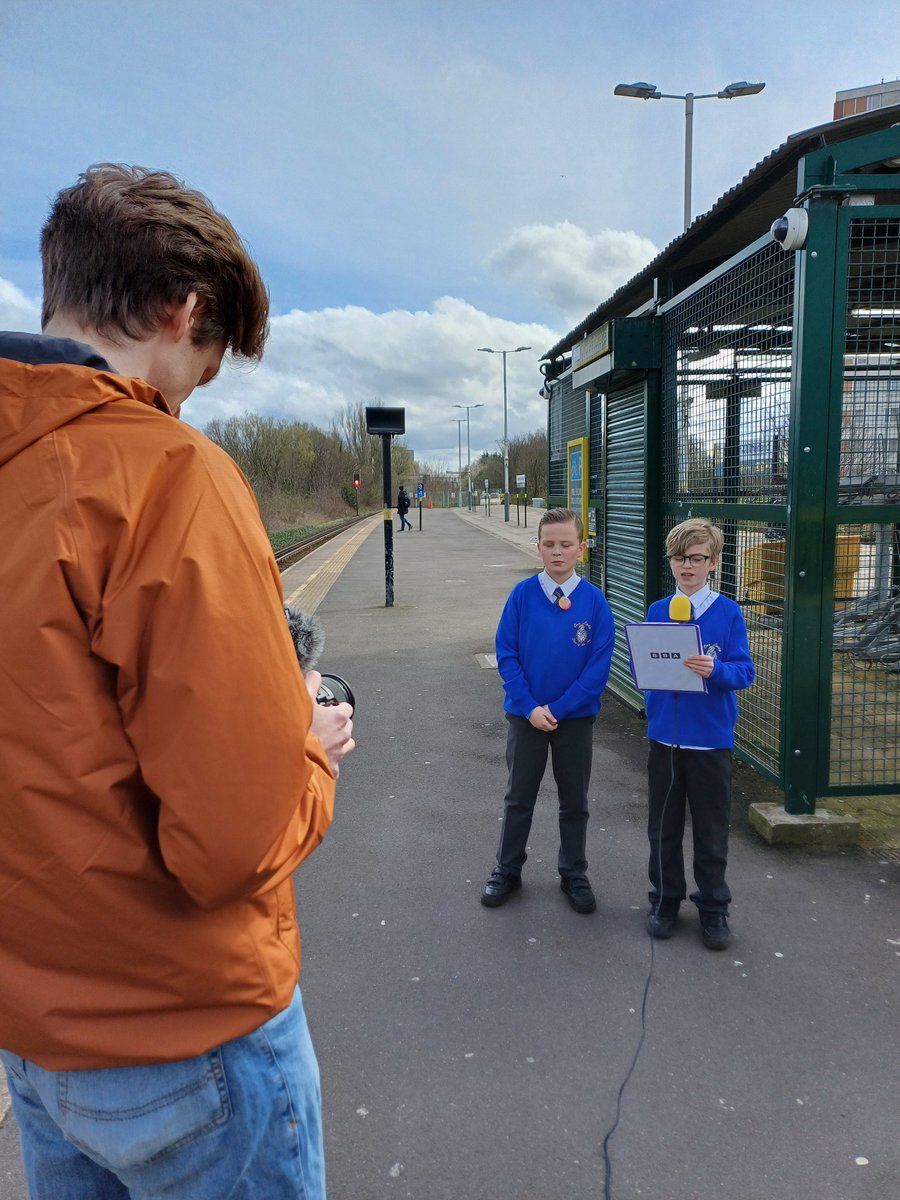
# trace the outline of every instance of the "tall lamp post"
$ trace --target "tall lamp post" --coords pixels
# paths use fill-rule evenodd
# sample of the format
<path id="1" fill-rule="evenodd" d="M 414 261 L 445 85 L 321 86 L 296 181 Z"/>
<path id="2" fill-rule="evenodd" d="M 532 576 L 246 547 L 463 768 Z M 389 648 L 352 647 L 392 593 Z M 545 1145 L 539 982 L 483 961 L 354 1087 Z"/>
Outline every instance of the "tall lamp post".
<path id="1" fill-rule="evenodd" d="M 458 483 L 458 507 L 461 507 L 461 484 L 462 480 L 461 465 L 461 426 L 464 421 L 463 417 L 454 420 L 458 427 L 458 473 L 457 477 Z"/>
<path id="2" fill-rule="evenodd" d="M 759 94 L 765 87 L 765 83 L 749 83 L 745 81 L 740 81 L 728 85 L 717 93 L 697 94 L 690 92 L 683 94 L 671 94 L 661 93 L 656 86 L 643 82 L 616 85 L 614 95 L 644 99 L 653 99 L 670 98 L 685 101 L 685 155 L 684 178 L 684 229 L 687 229 L 691 222 L 692 141 L 693 107 L 695 100 L 708 98 L 729 99 Z"/>
<path id="3" fill-rule="evenodd" d="M 529 350 L 531 346 L 521 346 L 515 349 L 501 350 L 486 347 L 478 348 L 479 352 L 502 354 L 503 366 L 503 457 L 504 479 L 504 519 L 507 523 L 510 518 L 509 493 L 509 465 L 507 424 L 508 426 L 507 385 L 507 370 L 506 363 L 507 355 Z"/>
<path id="4" fill-rule="evenodd" d="M 466 413 L 467 437 L 467 470 L 468 486 L 467 503 L 471 506 L 471 495 L 472 491 L 471 478 L 470 426 L 470 410 L 476 408 L 485 406 L 481 403 L 473 405 L 466 405 L 454 404 L 453 407 L 465 409 Z"/>

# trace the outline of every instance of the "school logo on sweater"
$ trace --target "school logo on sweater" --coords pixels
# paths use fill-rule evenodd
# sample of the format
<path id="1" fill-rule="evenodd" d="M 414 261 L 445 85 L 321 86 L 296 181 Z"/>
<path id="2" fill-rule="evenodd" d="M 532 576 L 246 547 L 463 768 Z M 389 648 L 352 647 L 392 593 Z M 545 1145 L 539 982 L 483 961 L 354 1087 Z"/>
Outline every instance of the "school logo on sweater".
<path id="1" fill-rule="evenodd" d="M 721 653 L 722 649 L 720 645 L 715 643 L 704 646 L 704 653 L 708 656 L 714 659 L 717 659 Z"/>
<path id="2" fill-rule="evenodd" d="M 575 624 L 575 635 L 572 642 L 581 647 L 588 645 L 591 639 L 591 624 L 583 622 L 579 622 Z"/>

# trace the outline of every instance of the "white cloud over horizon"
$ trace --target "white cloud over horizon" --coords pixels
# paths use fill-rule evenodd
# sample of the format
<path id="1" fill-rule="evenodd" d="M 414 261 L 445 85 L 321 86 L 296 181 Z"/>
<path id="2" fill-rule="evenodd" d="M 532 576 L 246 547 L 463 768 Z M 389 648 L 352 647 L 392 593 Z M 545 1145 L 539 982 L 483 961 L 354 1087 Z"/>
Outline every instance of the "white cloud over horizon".
<path id="1" fill-rule="evenodd" d="M 0 328 L 12 331 L 29 332 L 40 332 L 41 306 L 40 301 L 29 298 L 12 282 L 0 276 Z"/>
<path id="2" fill-rule="evenodd" d="M 533 350 L 508 358 L 508 419 L 510 435 L 538 428 L 545 421 L 545 406 L 537 394 L 540 383 L 538 359 L 561 335 L 543 324 L 512 322 L 489 315 L 458 297 L 443 296 L 427 310 L 376 313 L 356 305 L 310 312 L 297 310 L 273 318 L 265 360 L 255 369 L 226 368 L 211 386 L 195 393 L 185 410 L 187 418 L 200 426 L 214 416 L 229 416 L 252 409 L 268 415 L 304 421 L 327 428 L 345 405 L 377 402 L 406 408 L 406 440 L 420 459 L 439 459 L 452 467 L 456 463 L 459 433 L 453 422 L 466 414 L 455 404 L 475 406 L 469 412 L 472 455 L 495 448 L 502 435 L 502 378 L 500 357 L 477 352 L 481 345 L 505 349 L 528 344 Z"/>
<path id="3" fill-rule="evenodd" d="M 502 436 L 502 373 L 500 356 L 477 352 L 484 345 L 504 349 L 528 344 L 533 350 L 508 357 L 508 420 L 510 436 L 530 431 L 544 424 L 545 406 L 538 396 L 540 356 L 560 337 L 560 331 L 538 323 L 513 322 L 485 313 L 458 297 L 440 296 L 427 310 L 375 312 L 357 305 L 273 315 L 265 357 L 255 368 L 226 362 L 215 382 L 195 392 L 184 407 L 184 417 L 199 428 L 215 417 L 226 419 L 249 411 L 329 428 L 344 406 L 377 401 L 406 409 L 406 440 L 420 460 L 439 460 L 452 469 L 457 465 L 460 431 L 454 421 L 466 414 L 454 404 L 474 406 L 469 413 L 472 456 L 494 449 Z M 0 327 L 37 333 L 40 327 L 40 303 L 25 296 L 16 286 L 0 277 Z M 466 429 L 460 433 L 465 453 Z"/>
<path id="4" fill-rule="evenodd" d="M 508 425 L 511 437 L 543 426 L 546 408 L 538 396 L 540 357 L 565 333 L 656 255 L 654 243 L 631 231 L 604 230 L 592 235 L 568 220 L 556 224 L 519 226 L 487 256 L 488 268 L 526 288 L 563 315 L 558 329 L 541 322 L 520 322 L 494 316 L 458 296 L 446 295 L 415 311 L 398 308 L 380 312 L 355 304 L 274 314 L 264 360 L 254 368 L 227 361 L 215 382 L 193 394 L 184 409 L 185 418 L 200 428 L 214 417 L 226 419 L 249 411 L 329 428 L 344 406 L 377 401 L 406 408 L 407 441 L 420 459 L 440 459 L 453 467 L 459 451 L 459 430 L 453 426 L 468 404 L 472 455 L 495 449 L 503 433 L 501 356 L 479 353 L 479 346 L 505 350 L 525 345 L 532 349 L 507 357 Z M 38 332 L 40 325 L 40 300 L 30 298 L 12 282 L 0 277 L 0 327 Z"/>
<path id="5" fill-rule="evenodd" d="M 568 220 L 552 224 L 532 224 L 515 229 L 505 241 L 487 256 L 486 264 L 502 276 L 527 288 L 537 296 L 559 308 L 572 324 L 576 324 L 651 261 L 659 251 L 653 242 L 633 231 L 604 229 L 593 235 Z"/>

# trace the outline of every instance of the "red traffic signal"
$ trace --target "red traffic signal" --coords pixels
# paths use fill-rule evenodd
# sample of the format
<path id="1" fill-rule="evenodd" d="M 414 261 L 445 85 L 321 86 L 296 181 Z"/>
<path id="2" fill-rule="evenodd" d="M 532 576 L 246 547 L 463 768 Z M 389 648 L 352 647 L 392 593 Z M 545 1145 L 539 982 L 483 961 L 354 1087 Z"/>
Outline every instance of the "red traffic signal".
<path id="1" fill-rule="evenodd" d="M 359 489 L 361 485 L 360 474 L 358 473 L 354 473 L 353 480 L 353 484 L 355 488 Z"/>

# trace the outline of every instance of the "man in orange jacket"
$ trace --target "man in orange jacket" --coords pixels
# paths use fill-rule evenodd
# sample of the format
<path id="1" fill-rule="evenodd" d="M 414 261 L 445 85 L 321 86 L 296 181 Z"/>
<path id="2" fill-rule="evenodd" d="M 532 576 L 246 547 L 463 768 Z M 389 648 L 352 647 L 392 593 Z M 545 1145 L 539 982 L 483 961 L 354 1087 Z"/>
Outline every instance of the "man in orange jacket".
<path id="1" fill-rule="evenodd" d="M 225 352 L 257 361 L 267 336 L 268 300 L 259 272 L 230 223 L 202 196 L 166 173 L 106 164 L 91 168 L 57 198 L 43 232 L 44 335 L 0 334 L 0 815 L 0 980 L 0 1051 L 18 1121 L 31 1200 L 323 1198 L 325 1194 L 318 1071 L 298 988 L 300 951 L 291 873 L 317 847 L 331 820 L 338 763 L 353 747 L 350 706 L 316 707 L 317 675 L 301 676 L 284 617 L 279 577 L 250 487 L 230 458 L 177 416 L 190 391 L 215 377 Z"/>

